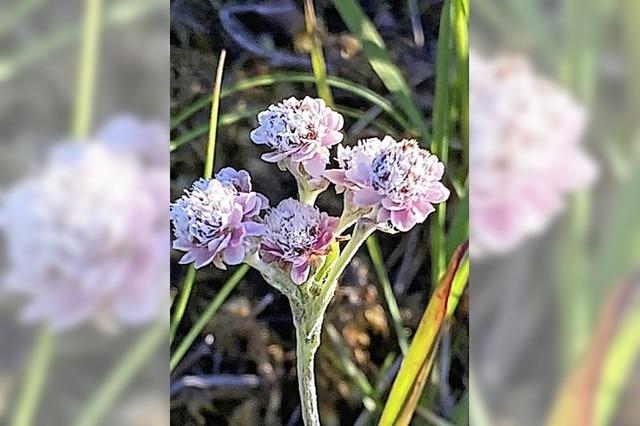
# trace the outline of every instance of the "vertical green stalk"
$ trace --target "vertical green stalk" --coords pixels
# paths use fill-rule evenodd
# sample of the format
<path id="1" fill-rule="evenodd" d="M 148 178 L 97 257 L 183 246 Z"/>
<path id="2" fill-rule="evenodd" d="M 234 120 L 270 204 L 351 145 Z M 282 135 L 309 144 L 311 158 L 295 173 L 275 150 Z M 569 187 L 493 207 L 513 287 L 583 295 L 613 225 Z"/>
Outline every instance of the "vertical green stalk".
<path id="1" fill-rule="evenodd" d="M 210 119 L 209 134 L 204 171 L 203 175 L 205 179 L 211 179 L 213 175 L 217 129 L 222 81 L 226 51 L 222 49 L 218 62 L 213 92 Z M 176 306 L 170 324 L 170 344 L 173 340 L 177 329 L 186 309 L 196 275 L 195 267 L 191 264 L 187 271 Z"/>
<path id="2" fill-rule="evenodd" d="M 77 82 L 77 87 L 73 118 L 72 133 L 74 137 L 79 138 L 86 137 L 90 130 L 93 116 L 95 87 L 97 63 L 97 58 L 99 47 L 102 13 L 103 5 L 102 0 L 86 0 L 86 7 L 83 30 L 83 38 L 81 50 L 81 56 L 79 64 Z"/>
<path id="3" fill-rule="evenodd" d="M 142 337 L 127 353 L 116 366 L 110 374 L 106 381 L 100 386 L 94 395 L 79 414 L 74 425 L 79 426 L 90 426 L 97 425 L 113 404 L 117 397 L 128 385 L 133 379 L 136 373 L 144 364 L 155 351 L 159 344 L 164 341 L 165 331 L 165 322 L 160 322 L 149 330 Z"/>
<path id="4" fill-rule="evenodd" d="M 25 380 L 23 389 L 17 401 L 16 407 L 11 422 L 11 426 L 28 426 L 32 424 L 37 412 L 37 408 L 51 360 L 51 356 L 53 351 L 53 333 L 47 328 L 43 328 L 38 336 L 27 368 L 25 371 Z"/>
<path id="5" fill-rule="evenodd" d="M 383 290 L 383 292 L 394 327 L 399 346 L 403 356 L 407 354 L 408 346 L 407 338 L 404 333 L 400 311 L 387 273 L 385 267 L 382 257 L 380 247 L 376 238 L 373 235 L 368 238 L 366 242 L 369 254 L 371 258 L 375 270 Z"/>
<path id="6" fill-rule="evenodd" d="M 449 70 L 451 46 L 451 0 L 445 0 L 441 15 L 437 49 L 436 78 L 434 110 L 433 115 L 433 137 L 431 150 L 446 166 L 448 161 L 450 108 L 449 89 Z M 437 284 L 445 271 L 446 263 L 445 227 L 446 215 L 446 203 L 441 203 L 436 208 L 436 218 L 431 223 L 431 254 L 432 282 Z"/>
<path id="7" fill-rule="evenodd" d="M 213 175 L 213 170 L 217 132 L 218 117 L 219 113 L 220 95 L 224 66 L 226 55 L 226 50 L 223 49 L 220 54 L 216 73 L 210 118 L 210 125 L 208 143 L 207 147 L 205 167 L 203 175 L 205 179 L 211 179 Z"/>
<path id="8" fill-rule="evenodd" d="M 330 87 L 327 81 L 327 77 L 326 66 L 321 44 L 317 34 L 317 21 L 313 4 L 313 0 L 305 0 L 304 4 L 305 24 L 305 28 L 308 36 L 311 42 L 311 49 L 310 53 L 312 66 L 313 71 L 319 96 L 325 101 L 328 106 L 334 107 L 334 103 Z"/>
<path id="9" fill-rule="evenodd" d="M 469 37 L 468 33 L 469 13 L 469 0 L 455 0 L 454 9 L 454 40 L 456 48 L 458 91 L 458 100 L 460 119 L 460 135 L 463 145 L 463 167 L 468 169 L 469 153 L 469 55 Z"/>
<path id="10" fill-rule="evenodd" d="M 101 26 L 102 0 L 86 0 L 83 28 L 83 42 L 79 62 L 77 88 L 71 127 L 72 135 L 79 140 L 85 138 L 90 130 L 93 112 L 93 102 L 94 98 L 97 62 Z M 45 326 L 38 335 L 26 372 L 26 378 L 23 389 L 18 397 L 11 423 L 12 426 L 28 426 L 32 424 L 37 411 L 44 383 L 46 379 L 50 365 L 55 341 L 51 330 Z"/>

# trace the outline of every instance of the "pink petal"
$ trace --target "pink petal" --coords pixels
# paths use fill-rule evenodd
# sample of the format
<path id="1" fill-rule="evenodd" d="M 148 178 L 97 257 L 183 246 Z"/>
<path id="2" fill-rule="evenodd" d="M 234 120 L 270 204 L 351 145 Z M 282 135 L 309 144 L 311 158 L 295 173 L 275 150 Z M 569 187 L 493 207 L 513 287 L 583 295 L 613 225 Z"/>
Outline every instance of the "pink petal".
<path id="1" fill-rule="evenodd" d="M 356 206 L 369 206 L 377 204 L 381 200 L 381 196 L 372 188 L 368 187 L 354 193 L 353 201 Z"/>
<path id="2" fill-rule="evenodd" d="M 326 179 L 333 183 L 337 185 L 345 185 L 345 174 L 344 170 L 340 169 L 335 169 L 333 170 L 325 170 L 324 174 L 323 175 Z"/>
<path id="3" fill-rule="evenodd" d="M 238 244 L 237 246 L 231 247 L 231 246 L 226 248 L 223 253 L 223 257 L 225 262 L 230 265 L 236 265 L 240 264 L 244 260 L 245 254 L 245 250 L 243 244 Z"/>
<path id="4" fill-rule="evenodd" d="M 269 152 L 271 153 L 266 153 L 261 156 L 261 157 L 264 161 L 274 163 L 282 160 L 288 157 L 290 153 L 285 153 Z"/>
<path id="5" fill-rule="evenodd" d="M 321 177 L 324 173 L 326 168 L 326 164 L 324 160 L 320 155 L 316 155 L 310 160 L 304 163 L 303 164 L 304 169 L 310 176 L 315 177 Z"/>
<path id="6" fill-rule="evenodd" d="M 402 211 L 391 211 L 391 223 L 399 230 L 403 232 L 409 231 L 416 223 L 416 219 L 414 214 L 409 210 Z"/>
<path id="7" fill-rule="evenodd" d="M 310 273 L 310 266 L 308 262 L 296 267 L 292 267 L 291 274 L 291 278 L 294 283 L 298 285 L 302 284 L 307 281 Z"/>

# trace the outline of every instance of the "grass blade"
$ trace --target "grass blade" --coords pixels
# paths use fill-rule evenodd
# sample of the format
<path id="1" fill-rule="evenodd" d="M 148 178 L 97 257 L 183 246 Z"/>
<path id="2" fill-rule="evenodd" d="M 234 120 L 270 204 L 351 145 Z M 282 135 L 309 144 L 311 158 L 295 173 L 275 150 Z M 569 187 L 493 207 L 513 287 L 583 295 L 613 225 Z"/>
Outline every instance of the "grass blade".
<path id="1" fill-rule="evenodd" d="M 27 426 L 31 425 L 36 414 L 43 387 L 49 367 L 53 350 L 54 340 L 52 332 L 49 329 L 43 328 L 38 336 L 25 375 L 26 379 L 22 390 L 17 401 L 16 406 L 11 422 L 11 426 Z"/>
<path id="2" fill-rule="evenodd" d="M 468 280 L 468 244 L 466 242 L 457 248 L 446 272 L 428 303 L 406 357 L 403 361 L 384 408 L 379 424 L 383 426 L 392 425 L 407 425 L 415 410 L 423 388 L 432 366 L 441 333 L 442 326 L 447 316 L 451 314 L 455 308 L 461 291 Z"/>
<path id="3" fill-rule="evenodd" d="M 165 331 L 166 331 L 165 324 L 161 322 L 152 328 L 134 345 L 120 362 L 116 366 L 110 374 L 106 381 L 100 386 L 93 397 L 81 411 L 75 424 L 77 426 L 90 426 L 99 424 L 104 415 L 107 413 L 117 398 L 122 392 L 134 379 L 135 375 L 149 358 L 155 353 L 157 347 L 164 341 Z"/>
<path id="4" fill-rule="evenodd" d="M 399 308 L 386 269 L 381 253 L 380 247 L 375 236 L 370 236 L 366 242 L 368 251 L 375 269 L 378 280 L 382 288 L 388 310 L 392 319 L 399 346 L 404 357 L 407 354 L 408 344 L 403 327 Z"/>
<path id="5" fill-rule="evenodd" d="M 258 87 L 270 86 L 279 83 L 315 83 L 315 75 L 308 73 L 270 73 L 237 81 L 231 86 L 222 90 L 220 96 L 223 99 L 237 93 Z M 411 127 L 406 118 L 396 110 L 392 103 L 369 88 L 359 85 L 348 80 L 332 76 L 327 76 L 327 83 L 332 87 L 339 89 L 344 90 L 369 102 L 380 107 L 404 129 Z M 201 99 L 185 109 L 173 119 L 171 121 L 171 128 L 173 129 L 193 115 L 208 105 L 211 101 L 212 97 L 208 96 Z"/>
<path id="6" fill-rule="evenodd" d="M 235 271 L 235 273 L 230 277 L 222 288 L 209 304 L 203 313 L 199 316 L 198 320 L 180 342 L 175 352 L 171 355 L 170 364 L 170 371 L 173 371 L 197 337 L 202 331 L 210 319 L 215 314 L 226 299 L 239 283 L 249 270 L 249 266 L 245 264 Z"/>
<path id="7" fill-rule="evenodd" d="M 401 71 L 392 61 L 382 38 L 375 27 L 355 0 L 333 0 L 334 5 L 349 29 L 361 42 L 365 53 L 371 66 L 386 87 L 392 94 L 409 119 L 412 125 L 419 130 L 424 143 L 430 140 L 428 126 L 420 110 L 412 98 L 412 92 Z"/>
<path id="8" fill-rule="evenodd" d="M 203 175 L 205 179 L 211 179 L 213 175 L 213 169 L 215 153 L 220 96 L 226 51 L 222 49 L 218 62 L 212 98 L 212 103 L 209 128 L 209 136 L 204 171 Z M 172 342 L 173 338 L 186 309 L 189 300 L 196 274 L 195 267 L 190 265 L 181 290 L 175 310 L 171 319 L 170 328 L 170 342 Z"/>
<path id="9" fill-rule="evenodd" d="M 442 9 L 438 39 L 436 73 L 435 99 L 433 117 L 433 138 L 431 146 L 431 151 L 438 156 L 443 163 L 448 167 L 448 157 L 450 130 L 450 101 L 449 97 L 450 83 L 450 60 L 452 36 L 451 31 L 452 9 L 450 0 L 445 0 Z M 436 208 L 436 217 L 431 223 L 431 258 L 432 282 L 438 282 L 444 272 L 446 264 L 445 228 L 446 216 L 446 203 L 439 203 Z"/>
<path id="10" fill-rule="evenodd" d="M 304 5 L 305 24 L 307 35 L 311 41 L 311 49 L 310 54 L 312 67 L 319 96 L 325 101 L 328 106 L 333 107 L 334 103 L 330 87 L 327 82 L 327 75 L 325 62 L 321 44 L 317 34 L 317 22 L 313 2 L 313 0 L 305 0 Z"/>

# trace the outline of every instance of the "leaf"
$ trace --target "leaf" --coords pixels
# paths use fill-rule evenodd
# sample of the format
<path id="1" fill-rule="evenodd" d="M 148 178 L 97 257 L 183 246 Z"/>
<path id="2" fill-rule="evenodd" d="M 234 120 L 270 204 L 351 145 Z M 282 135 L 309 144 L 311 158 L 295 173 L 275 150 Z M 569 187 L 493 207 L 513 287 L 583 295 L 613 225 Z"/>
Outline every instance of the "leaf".
<path id="1" fill-rule="evenodd" d="M 457 248 L 450 262 L 446 272 L 428 303 L 406 357 L 403 361 L 384 408 L 379 424 L 380 426 L 395 425 L 407 425 L 412 417 L 425 384 L 431 370 L 439 341 L 443 324 L 446 318 L 455 308 L 459 299 L 459 294 L 468 280 L 468 241 Z M 458 288 L 453 292 L 454 286 Z"/>
<path id="2" fill-rule="evenodd" d="M 603 423 L 595 423 L 595 401 L 599 402 L 598 407 L 601 411 L 597 416 L 604 418 L 609 416 L 615 403 L 611 398 L 612 382 L 619 391 L 621 374 L 627 377 L 633 364 L 629 362 L 629 356 L 637 355 L 640 343 L 638 330 L 639 312 L 638 306 L 639 280 L 634 282 L 628 282 L 616 287 L 610 295 L 599 324 L 581 361 L 566 379 L 559 393 L 547 422 L 548 426 L 561 426 L 569 424 L 589 425 Z M 618 361 L 622 364 L 611 364 Z"/>
<path id="3" fill-rule="evenodd" d="M 412 125 L 419 130 L 424 143 L 430 140 L 428 125 L 421 112 L 412 98 L 412 90 L 407 83 L 401 71 L 392 61 L 382 38 L 372 23 L 355 0 L 333 0 L 334 5 L 349 29 L 360 41 L 371 66 L 386 87 L 392 94 L 400 107 L 408 117 Z"/>

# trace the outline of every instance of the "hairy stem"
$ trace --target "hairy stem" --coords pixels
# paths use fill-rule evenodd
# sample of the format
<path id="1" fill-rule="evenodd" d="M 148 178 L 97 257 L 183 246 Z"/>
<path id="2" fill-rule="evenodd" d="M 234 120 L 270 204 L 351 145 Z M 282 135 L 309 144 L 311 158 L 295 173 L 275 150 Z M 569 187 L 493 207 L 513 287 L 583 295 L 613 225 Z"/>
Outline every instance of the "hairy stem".
<path id="1" fill-rule="evenodd" d="M 301 412 L 305 426 L 319 426 L 320 424 L 317 401 L 317 396 L 314 369 L 314 364 L 315 354 L 320 344 L 320 328 L 314 329 L 309 331 L 307 330 L 304 318 L 299 318 L 300 314 L 294 313 L 294 323 L 296 330 L 296 338 L 297 342 L 296 347 L 298 383 L 301 404 Z"/>

